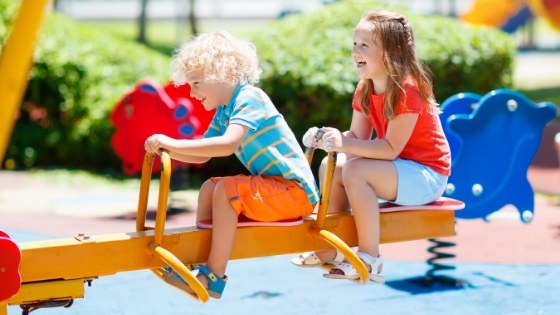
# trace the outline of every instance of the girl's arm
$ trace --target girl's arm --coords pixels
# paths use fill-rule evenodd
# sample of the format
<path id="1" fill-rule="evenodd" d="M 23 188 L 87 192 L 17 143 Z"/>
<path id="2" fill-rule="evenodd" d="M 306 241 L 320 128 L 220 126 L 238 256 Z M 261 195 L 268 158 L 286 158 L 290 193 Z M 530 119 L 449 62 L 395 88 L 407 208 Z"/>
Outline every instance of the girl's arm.
<path id="1" fill-rule="evenodd" d="M 152 135 L 145 141 L 145 149 L 149 152 L 157 153 L 161 148 L 169 151 L 172 158 L 185 162 L 196 163 L 201 163 L 206 162 L 210 157 L 227 156 L 233 154 L 238 147 L 248 131 L 248 127 L 237 124 L 230 124 L 223 136 L 198 139 L 175 139 L 159 134 Z"/>
<path id="2" fill-rule="evenodd" d="M 373 132 L 373 127 L 362 113 L 355 110 L 354 109 L 350 129 L 348 132 L 343 133 L 343 135 L 350 138 L 354 138 L 366 140 L 370 140 L 372 136 Z"/>
<path id="3" fill-rule="evenodd" d="M 371 140 L 373 132 L 373 127 L 362 113 L 355 110 L 354 109 L 351 123 L 350 130 L 343 132 L 342 135 L 348 138 L 352 138 L 366 140 Z M 350 153 L 346 153 L 347 157 L 347 161 L 358 156 Z"/>
<path id="4" fill-rule="evenodd" d="M 399 156 L 411 135 L 418 119 L 419 114 L 408 113 L 397 115 L 396 117 L 389 121 L 388 126 L 387 133 L 384 139 L 364 140 L 344 137 L 342 140 L 342 151 L 351 154 L 363 157 L 370 158 L 388 160 L 394 160 Z"/>

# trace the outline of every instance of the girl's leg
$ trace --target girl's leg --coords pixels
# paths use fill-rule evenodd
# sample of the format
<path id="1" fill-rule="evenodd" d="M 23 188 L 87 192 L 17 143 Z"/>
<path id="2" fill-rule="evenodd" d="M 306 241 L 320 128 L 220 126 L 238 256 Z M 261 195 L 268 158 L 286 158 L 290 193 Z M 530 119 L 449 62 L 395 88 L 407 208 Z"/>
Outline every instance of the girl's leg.
<path id="1" fill-rule="evenodd" d="M 374 257 L 379 257 L 380 227 L 380 218 L 379 207 L 377 197 L 389 200 L 394 200 L 397 194 L 398 182 L 397 171 L 392 161 L 377 160 L 369 159 L 357 159 L 347 162 L 342 172 L 343 181 L 352 209 L 356 225 L 358 237 L 359 251 L 364 252 Z"/>
<path id="2" fill-rule="evenodd" d="M 220 277 L 224 277 L 228 260 L 229 260 L 235 237 L 238 220 L 238 214 L 231 206 L 227 197 L 225 187 L 223 181 L 219 181 L 215 187 L 212 201 L 213 203 L 212 214 L 213 226 L 211 240 L 211 246 L 209 256 L 207 262 L 207 267 L 211 269 L 214 273 Z M 208 283 L 205 276 L 199 276 L 198 278 L 206 287 Z"/>
<path id="3" fill-rule="evenodd" d="M 208 219 L 212 218 L 212 203 L 214 192 L 216 186 L 212 180 L 208 179 L 202 185 L 199 192 L 198 199 L 197 214 L 196 218 L 197 222 L 201 220 Z"/>

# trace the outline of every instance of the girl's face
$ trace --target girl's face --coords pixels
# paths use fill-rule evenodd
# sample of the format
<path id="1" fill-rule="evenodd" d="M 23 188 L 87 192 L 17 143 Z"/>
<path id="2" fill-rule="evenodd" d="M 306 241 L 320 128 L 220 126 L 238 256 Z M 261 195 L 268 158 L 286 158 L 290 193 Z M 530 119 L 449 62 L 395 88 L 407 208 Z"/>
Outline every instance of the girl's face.
<path id="1" fill-rule="evenodd" d="M 224 83 L 208 82 L 204 81 L 204 74 L 202 70 L 197 70 L 188 74 L 187 78 L 187 82 L 191 87 L 190 95 L 198 100 L 203 104 L 204 108 L 208 111 L 215 109 L 219 105 L 224 105 L 228 103 L 233 93 L 234 88 Z"/>
<path id="2" fill-rule="evenodd" d="M 352 57 L 357 70 L 358 75 L 360 79 L 367 79 L 378 80 L 388 75 L 383 62 L 383 49 L 379 43 L 379 41 L 374 41 L 373 34 L 373 26 L 370 22 L 362 20 L 357 25 L 354 32 L 354 40 L 352 52 Z"/>

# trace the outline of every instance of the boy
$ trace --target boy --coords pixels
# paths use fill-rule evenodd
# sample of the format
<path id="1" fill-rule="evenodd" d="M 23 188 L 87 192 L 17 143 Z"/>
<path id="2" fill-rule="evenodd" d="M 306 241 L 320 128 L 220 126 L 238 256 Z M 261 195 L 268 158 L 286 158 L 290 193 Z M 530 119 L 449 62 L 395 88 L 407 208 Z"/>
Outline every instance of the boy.
<path id="1" fill-rule="evenodd" d="M 211 297 L 220 298 L 226 283 L 225 270 L 232 250 L 239 214 L 257 221 L 274 221 L 304 217 L 311 213 L 319 199 L 316 183 L 302 150 L 283 117 L 274 106 L 266 93 L 253 85 L 259 80 L 260 71 L 255 45 L 239 40 L 223 31 L 199 35 L 182 45 L 173 57 L 171 64 L 172 80 L 177 85 L 188 83 L 191 87 L 191 96 L 201 101 L 206 110 L 216 109 L 216 113 L 203 139 L 176 140 L 160 134 L 150 136 L 145 143 L 146 152 L 156 153 L 161 149 L 167 150 L 173 159 L 191 163 L 203 163 L 213 157 L 230 155 L 234 153 L 251 174 L 212 178 L 203 183 L 199 193 L 197 215 L 197 221 L 211 218 L 213 222 L 211 247 L 206 266 L 199 264 L 197 278 L 207 289 Z M 192 290 L 177 274 L 168 268 L 165 280 L 190 294 Z"/>

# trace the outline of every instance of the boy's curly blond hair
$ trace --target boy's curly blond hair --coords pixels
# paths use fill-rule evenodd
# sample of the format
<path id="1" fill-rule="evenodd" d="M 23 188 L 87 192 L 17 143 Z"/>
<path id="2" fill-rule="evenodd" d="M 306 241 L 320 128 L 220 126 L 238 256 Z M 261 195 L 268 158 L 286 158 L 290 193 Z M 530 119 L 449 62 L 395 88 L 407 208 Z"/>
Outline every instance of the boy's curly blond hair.
<path id="1" fill-rule="evenodd" d="M 202 70 L 204 74 L 204 78 L 205 82 L 224 83 L 234 86 L 241 84 L 254 84 L 258 82 L 261 71 L 258 59 L 255 45 L 249 42 L 237 39 L 225 31 L 217 31 L 210 33 L 202 34 L 191 39 L 176 50 L 172 58 L 171 65 L 171 79 L 175 85 L 181 85 L 185 84 L 190 73 L 194 71 Z"/>

